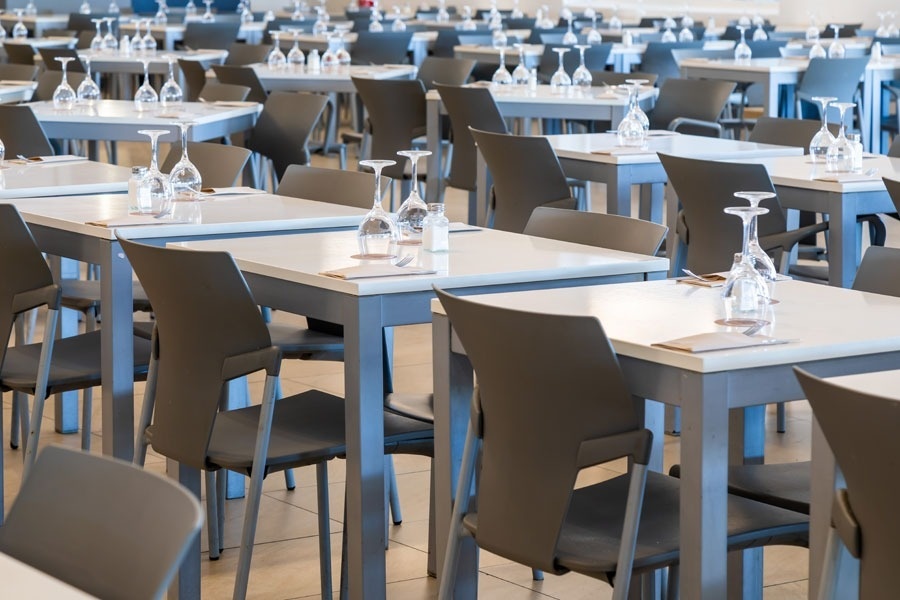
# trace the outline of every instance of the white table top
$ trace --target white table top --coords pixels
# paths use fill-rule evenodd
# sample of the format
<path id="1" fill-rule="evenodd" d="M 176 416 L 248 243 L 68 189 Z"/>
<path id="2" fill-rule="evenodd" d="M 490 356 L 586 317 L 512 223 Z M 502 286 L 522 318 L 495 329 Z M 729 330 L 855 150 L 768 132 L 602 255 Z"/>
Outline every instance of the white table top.
<path id="1" fill-rule="evenodd" d="M 0 16 L 0 20 L 7 22 L 15 22 L 20 20 L 27 25 L 31 25 L 39 23 L 46 26 L 60 25 L 65 26 L 68 22 L 68 14 L 52 14 L 22 15 L 21 20 L 14 12 L 10 11 Z"/>
<path id="2" fill-rule="evenodd" d="M 92 67 L 101 68 L 106 64 L 113 64 L 117 65 L 128 64 L 135 64 L 135 72 L 142 72 L 142 60 L 147 59 L 151 65 L 167 65 L 169 55 L 175 60 L 179 59 L 203 61 L 222 61 L 227 55 L 227 51 L 214 49 L 196 49 L 181 51 L 160 51 L 150 54 L 115 51 L 97 51 L 85 50 L 78 53 L 90 59 Z"/>
<path id="3" fill-rule="evenodd" d="M 36 102 L 28 104 L 41 122 L 72 123 L 95 123 L 99 125 L 122 124 L 132 124 L 138 129 L 151 128 L 172 129 L 175 122 L 182 120 L 189 120 L 197 124 L 210 123 L 223 119 L 256 114 L 263 110 L 260 104 L 251 102 L 237 103 L 217 103 L 187 102 L 175 107 L 164 108 L 160 104 L 154 111 L 138 112 L 132 100 L 112 100 L 104 99 L 89 105 L 78 105 L 70 111 L 55 110 L 51 101 Z"/>
<path id="4" fill-rule="evenodd" d="M 37 85 L 36 82 L 32 82 L 5 80 L 0 80 L 0 103 L 10 103 L 30 100 Z"/>
<path id="5" fill-rule="evenodd" d="M 73 48 L 77 42 L 77 38 L 65 36 L 46 36 L 39 38 L 30 38 L 18 39 L 8 37 L 2 41 L 4 45 L 28 45 L 34 48 L 57 48 L 66 47 Z"/>
<path id="6" fill-rule="evenodd" d="M 790 156 L 801 155 L 803 150 L 799 148 L 725 139 L 680 134 L 666 131 L 651 132 L 645 151 L 639 154 L 626 153 L 616 155 L 602 152 L 620 150 L 627 153 L 631 150 L 618 146 L 617 135 L 613 133 L 593 134 L 571 134 L 546 136 L 559 157 L 595 162 L 614 164 L 642 164 L 659 162 L 657 153 L 661 153 L 708 160 L 732 160 L 773 156 Z"/>
<path id="7" fill-rule="evenodd" d="M 733 71 L 783 73 L 799 73 L 805 71 L 810 60 L 806 57 L 787 57 L 783 58 L 767 58 L 751 59 L 747 61 L 738 61 L 734 59 L 721 59 L 691 58 L 683 59 L 680 63 L 681 69 L 697 68 Z"/>
<path id="8" fill-rule="evenodd" d="M 5 597 L 14 598 L 52 598 L 56 600 L 87 600 L 95 597 L 86 593 L 4 553 L 0 553 L 0 579 L 3 583 L 3 593 Z"/>
<path id="9" fill-rule="evenodd" d="M 350 256 L 359 253 L 355 231 L 318 233 L 280 237 L 276 240 L 261 238 L 235 239 L 185 243 L 180 245 L 200 250 L 220 250 L 230 252 L 243 271 L 358 296 L 425 291 L 431 290 L 432 285 L 449 288 L 471 287 L 486 284 L 510 284 L 533 281 L 603 276 L 633 273 L 638 271 L 659 272 L 668 268 L 668 261 L 664 259 L 486 229 L 450 233 L 450 253 L 432 253 L 421 250 L 421 246 L 400 246 L 399 254 L 414 254 L 417 258 L 411 264 L 435 269 L 438 273 L 352 280 L 342 280 L 320 275 L 321 272 L 362 264 Z"/>
<path id="10" fill-rule="evenodd" d="M 834 174 L 827 173 L 823 163 L 812 163 L 808 156 L 801 156 L 757 159 L 751 159 L 765 165 L 774 185 L 837 193 L 885 191 L 885 187 L 881 177 L 900 179 L 900 159 L 879 155 L 872 155 L 863 159 L 863 170 L 878 169 L 873 176 L 840 174 L 854 180 L 839 182 L 818 180 L 817 177 L 827 177 Z"/>
<path id="11" fill-rule="evenodd" d="M 323 69 L 318 72 L 311 72 L 307 70 L 305 65 L 301 68 L 272 69 L 263 64 L 251 65 L 261 80 L 267 87 L 273 82 L 305 81 L 322 82 L 336 81 L 341 82 L 349 82 L 351 77 L 363 77 L 375 79 L 388 79 L 407 78 L 416 72 L 416 67 L 409 65 L 358 66 L 354 65 Z"/>
<path id="12" fill-rule="evenodd" d="M 498 294 L 470 297 L 494 306 L 545 313 L 594 316 L 599 318 L 617 353 L 622 355 L 696 372 L 708 373 L 900 350 L 900 298 L 796 281 L 777 282 L 774 295 L 780 302 L 773 306 L 772 324 L 760 332 L 782 339 L 798 340 L 786 344 L 693 354 L 656 347 L 651 344 L 702 333 L 728 331 L 714 322 L 723 316 L 721 290 L 676 283 L 675 279 L 631 284 L 622 284 Z M 435 300 L 431 310 L 443 315 L 443 308 Z"/>
<path id="13" fill-rule="evenodd" d="M 62 196 L 80 194 L 122 192 L 127 189 L 127 183 L 131 173 L 129 168 L 104 163 L 82 160 L 46 164 L 32 163 L 23 165 L 11 164 L 8 159 L 0 172 L 0 199 L 49 196 L 58 195 Z"/>
<path id="14" fill-rule="evenodd" d="M 358 225 L 366 211 L 356 208 L 268 194 L 216 197 L 198 203 L 201 213 L 201 224 L 171 223 L 162 218 L 159 224 L 118 228 L 121 234 L 132 239 L 184 236 L 237 234 L 337 227 L 354 227 Z M 101 194 L 103 195 L 16 199 L 12 201 L 29 223 L 103 239 L 115 240 L 115 231 L 111 228 L 86 224 L 93 221 L 126 217 L 128 213 L 128 199 L 126 194 Z M 268 239 L 275 249 L 282 247 L 280 240 Z"/>
<path id="15" fill-rule="evenodd" d="M 625 106 L 629 103 L 627 95 L 614 93 L 599 87 L 593 89 L 587 94 L 582 93 L 580 89 L 575 86 L 567 86 L 563 92 L 554 91 L 549 85 L 539 85 L 533 90 L 525 86 L 510 85 L 506 86 L 493 86 L 488 82 L 480 82 L 468 85 L 476 87 L 487 87 L 491 92 L 496 102 L 506 104 L 548 104 L 555 105 L 564 104 L 576 106 Z M 638 96 L 639 102 L 658 96 L 658 88 L 644 87 Z M 426 96 L 427 100 L 439 100 L 440 96 L 436 90 L 430 90 Z"/>

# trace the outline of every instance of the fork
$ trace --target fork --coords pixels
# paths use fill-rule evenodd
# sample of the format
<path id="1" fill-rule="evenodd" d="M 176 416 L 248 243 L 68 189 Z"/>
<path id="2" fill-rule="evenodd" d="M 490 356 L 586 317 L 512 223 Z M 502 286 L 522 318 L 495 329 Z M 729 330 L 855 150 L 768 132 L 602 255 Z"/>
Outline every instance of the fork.
<path id="1" fill-rule="evenodd" d="M 768 324 L 764 321 L 760 321 L 741 332 L 742 334 L 749 337 L 754 335 L 760 331 L 764 327 Z"/>
<path id="2" fill-rule="evenodd" d="M 682 271 L 691 278 L 696 279 L 702 282 L 711 283 L 716 283 L 714 280 L 698 275 L 686 268 L 683 268 Z"/>
<path id="3" fill-rule="evenodd" d="M 400 258 L 394 265 L 396 267 L 403 267 L 410 263 L 414 259 L 414 255 L 409 254 Z"/>

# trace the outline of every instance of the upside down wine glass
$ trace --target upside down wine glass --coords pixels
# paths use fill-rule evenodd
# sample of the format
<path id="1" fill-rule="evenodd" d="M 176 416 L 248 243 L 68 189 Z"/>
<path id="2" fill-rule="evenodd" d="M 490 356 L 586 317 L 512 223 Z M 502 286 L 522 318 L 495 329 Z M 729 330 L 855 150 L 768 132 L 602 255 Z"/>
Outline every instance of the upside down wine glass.
<path id="1" fill-rule="evenodd" d="M 573 73 L 572 78 L 572 83 L 582 94 L 587 95 L 590 91 L 592 84 L 592 76 L 585 64 L 585 51 L 591 47 L 588 45 L 577 45 L 574 47 L 580 51 L 580 64 Z"/>
<path id="2" fill-rule="evenodd" d="M 273 47 L 267 58 L 267 64 L 270 69 L 280 69 L 285 67 L 287 60 L 280 46 L 280 32 L 276 31 L 271 32 Z"/>
<path id="3" fill-rule="evenodd" d="M 839 33 L 843 26 L 838 24 L 833 24 L 829 26 L 834 30 L 834 39 L 828 49 L 827 56 L 831 59 L 837 59 L 844 58 L 846 54 L 845 46 L 840 42 Z"/>
<path id="4" fill-rule="evenodd" d="M 630 85 L 629 112 L 633 113 L 641 124 L 645 132 L 649 131 L 650 124 L 649 119 L 645 112 L 641 109 L 638 99 L 641 87 L 648 84 L 650 80 L 642 79 L 627 79 L 625 83 Z"/>
<path id="5" fill-rule="evenodd" d="M 404 245 L 416 245 L 421 244 L 422 238 L 423 223 L 428 211 L 427 206 L 420 196 L 418 190 L 418 163 L 420 158 L 431 155 L 432 151 L 422 150 L 407 150 L 398 152 L 398 155 L 407 157 L 411 165 L 411 189 L 409 195 L 400 206 L 397 213 L 397 225 L 400 237 L 399 244 Z"/>
<path id="6" fill-rule="evenodd" d="M 300 29 L 292 29 L 294 43 L 286 58 L 287 63 L 294 68 L 302 67 L 305 61 L 305 56 L 299 45 L 299 37 Z"/>
<path id="7" fill-rule="evenodd" d="M 211 10 L 211 7 L 213 3 L 213 0 L 203 0 L 203 2 L 206 6 L 206 10 L 200 19 L 204 22 L 214 22 L 215 18 Z"/>
<path id="8" fill-rule="evenodd" d="M 12 29 L 12 33 L 13 39 L 25 39 L 28 35 L 28 31 L 22 20 L 23 18 L 23 9 L 16 9 L 15 12 L 17 17 L 17 21 Z"/>
<path id="9" fill-rule="evenodd" d="M 96 31 L 95 35 L 92 39 L 90 45 L 90 50 L 94 52 L 99 52 L 103 49 L 104 45 L 104 37 L 101 31 L 101 26 L 104 20 L 105 19 L 91 19 L 91 22 L 95 23 Z"/>
<path id="10" fill-rule="evenodd" d="M 399 239 L 397 227 L 389 214 L 383 210 L 381 196 L 381 173 L 383 168 L 397 164 L 395 160 L 359 160 L 359 165 L 372 168 L 375 173 L 374 205 L 359 226 L 357 234 L 359 253 L 355 258 L 374 260 L 382 260 L 394 258 L 396 254 L 395 246 Z"/>
<path id="11" fill-rule="evenodd" d="M 90 62 L 90 57 L 86 56 L 80 56 L 85 65 L 85 77 L 79 85 L 76 91 L 76 96 L 78 101 L 83 102 L 89 105 L 101 99 L 101 91 L 99 87 L 92 77 Z"/>
<path id="12" fill-rule="evenodd" d="M 559 60 L 559 65 L 557 70 L 552 76 L 550 82 L 551 90 L 558 91 L 572 85 L 572 80 L 566 72 L 564 66 L 564 54 L 568 52 L 570 48 L 564 47 L 558 47 L 551 49 L 558 54 Z"/>
<path id="13" fill-rule="evenodd" d="M 562 43 L 566 45 L 574 45 L 578 43 L 578 39 L 577 35 L 573 32 L 573 16 L 570 12 L 567 16 L 567 20 L 568 24 L 567 29 L 562 39 Z"/>
<path id="14" fill-rule="evenodd" d="M 146 32 L 142 39 L 142 46 L 141 51 L 148 53 L 155 53 L 157 49 L 157 43 L 155 39 L 152 34 L 151 27 L 151 22 L 149 19 L 145 21 L 146 23 Z"/>
<path id="15" fill-rule="evenodd" d="M 116 17 L 108 17 L 103 20 L 107 23 L 107 32 L 104 36 L 102 41 L 103 43 L 102 48 L 111 52 L 118 49 L 118 41 L 113 32 L 113 26 L 116 20 Z"/>
<path id="16" fill-rule="evenodd" d="M 201 198 L 200 194 L 202 186 L 202 180 L 200 172 L 190 160 L 188 154 L 188 131 L 194 123 L 187 121 L 178 121 L 178 125 L 180 129 L 182 150 L 181 158 L 172 169 L 169 175 L 169 181 L 175 201 L 194 201 Z"/>
<path id="17" fill-rule="evenodd" d="M 758 238 L 758 215 L 754 215 L 751 220 L 748 244 L 748 250 L 751 256 L 753 264 L 756 269 L 765 280 L 774 282 L 777 278 L 777 270 L 772 260 L 766 252 L 761 248 Z M 755 191 L 740 191 L 734 193 L 734 196 L 748 201 L 751 208 L 758 208 L 761 201 L 773 198 L 777 195 L 773 192 Z"/>
<path id="18" fill-rule="evenodd" d="M 513 46 L 518 50 L 518 63 L 512 73 L 512 77 L 514 85 L 528 85 L 530 77 L 530 73 L 528 69 L 525 65 L 526 60 L 524 50 L 524 44 L 518 43 Z"/>
<path id="19" fill-rule="evenodd" d="M 584 16 L 591 19 L 592 25 L 586 36 L 586 42 L 591 45 L 602 44 L 602 36 L 600 32 L 597 28 L 597 15 L 595 10 L 591 8 L 587 8 L 584 12 Z"/>
<path id="20" fill-rule="evenodd" d="M 752 57 L 752 51 L 748 44 L 746 43 L 745 36 L 746 27 L 740 26 L 738 28 L 741 34 L 741 38 L 734 51 L 734 57 L 736 61 L 749 61 Z"/>
<path id="21" fill-rule="evenodd" d="M 855 107 L 855 103 L 839 102 L 831 104 L 839 109 L 840 126 L 839 135 L 829 147 L 826 153 L 826 169 L 830 172 L 850 172 L 852 168 L 852 156 L 853 150 L 850 142 L 846 136 L 845 129 L 844 119 L 847 109 Z"/>
<path id="22" fill-rule="evenodd" d="M 58 110 L 70 110 L 74 107 L 77 97 L 75 92 L 72 87 L 68 84 L 67 77 L 67 64 L 75 58 L 72 57 L 56 57 L 56 59 L 61 65 L 62 71 L 61 82 L 54 92 L 52 97 L 54 108 Z"/>
<path id="23" fill-rule="evenodd" d="M 150 83 L 149 76 L 149 65 L 150 61 L 146 59 L 140 59 L 143 66 L 144 76 L 143 82 L 136 92 L 134 98 L 135 107 L 137 111 L 142 112 L 154 109 L 159 100 L 159 96 Z"/>
<path id="24" fill-rule="evenodd" d="M 511 85 L 513 82 L 512 76 L 507 69 L 505 63 L 505 58 L 506 46 L 499 48 L 500 58 L 500 64 L 494 73 L 493 73 L 491 82 L 493 86 L 500 86 Z"/>
<path id="25" fill-rule="evenodd" d="M 809 152 L 811 159 L 814 163 L 825 163 L 828 149 L 834 141 L 834 137 L 828 128 L 827 109 L 830 103 L 836 101 L 837 97 L 822 97 L 818 96 L 811 99 L 817 102 L 821 105 L 821 114 L 822 126 L 812 139 L 809 148 Z"/>
<path id="26" fill-rule="evenodd" d="M 159 94 L 160 101 L 163 107 L 167 107 L 178 106 L 183 102 L 184 96 L 181 86 L 177 83 L 174 73 L 174 66 L 176 57 L 172 55 L 165 56 L 168 63 L 168 78 L 161 88 Z"/>
<path id="27" fill-rule="evenodd" d="M 139 134 L 149 136 L 151 145 L 151 162 L 146 178 L 150 188 L 151 212 L 159 216 L 164 216 L 170 213 L 171 209 L 172 191 L 168 176 L 161 173 L 158 167 L 158 138 L 170 132 L 166 130 L 138 130 Z"/>
<path id="28" fill-rule="evenodd" d="M 726 309 L 726 319 L 719 324 L 736 327 L 747 327 L 767 323 L 760 318 L 765 312 L 770 300 L 768 284 L 759 271 L 755 268 L 749 245 L 751 223 L 759 215 L 769 213 L 768 209 L 762 207 L 742 206 L 725 208 L 723 212 L 741 217 L 743 229 L 743 240 L 740 260 L 736 260 L 728 275 L 722 294 Z"/>

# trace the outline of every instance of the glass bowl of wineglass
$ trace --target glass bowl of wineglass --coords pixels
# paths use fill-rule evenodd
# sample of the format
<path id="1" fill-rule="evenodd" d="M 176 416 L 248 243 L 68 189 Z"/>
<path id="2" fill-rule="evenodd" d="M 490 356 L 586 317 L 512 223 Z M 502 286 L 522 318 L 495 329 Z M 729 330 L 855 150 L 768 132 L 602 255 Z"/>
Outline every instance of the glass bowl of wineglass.
<path id="1" fill-rule="evenodd" d="M 825 163 L 828 149 L 834 141 L 834 137 L 829 130 L 828 125 L 827 109 L 830 104 L 839 98 L 833 97 L 828 97 L 816 96 L 811 99 L 820 104 L 821 118 L 822 126 L 813 137 L 810 142 L 809 149 L 810 158 L 815 163 Z"/>
<path id="2" fill-rule="evenodd" d="M 856 103 L 840 102 L 834 102 L 830 104 L 839 110 L 840 127 L 839 134 L 834 141 L 829 147 L 826 153 L 826 169 L 830 172 L 850 172 L 852 169 L 852 157 L 853 149 L 850 141 L 846 136 L 845 126 L 844 122 L 846 111 L 855 107 Z"/>
<path id="3" fill-rule="evenodd" d="M 176 58 L 174 55 L 166 55 L 168 66 L 168 78 L 161 88 L 159 94 L 159 100 L 163 107 L 169 108 L 181 105 L 184 99 L 183 91 L 181 87 L 178 83 L 175 78 L 174 66 Z"/>
<path id="4" fill-rule="evenodd" d="M 140 62 L 142 63 L 144 76 L 142 84 L 135 93 L 134 100 L 135 107 L 137 111 L 142 112 L 149 111 L 154 109 L 158 106 L 159 97 L 155 89 L 151 85 L 149 77 L 149 67 L 150 61 L 147 59 L 141 59 Z"/>
<path id="5" fill-rule="evenodd" d="M 423 223 L 428 211 L 428 207 L 421 197 L 418 191 L 418 163 L 420 158 L 431 155 L 431 151 L 423 150 L 398 151 L 398 155 L 407 157 L 411 165 L 411 185 L 409 195 L 400 206 L 397 213 L 397 225 L 400 237 L 399 244 L 404 245 L 416 245 L 421 244 Z"/>
<path id="6" fill-rule="evenodd" d="M 736 46 L 734 50 L 734 57 L 736 61 L 749 61 L 752 57 L 752 50 L 746 42 L 745 37 L 746 27 L 740 26 L 738 27 L 741 36 L 740 41 Z"/>
<path id="7" fill-rule="evenodd" d="M 373 208 L 367 214 L 359 226 L 357 232 L 357 237 L 359 248 L 359 254 L 353 257 L 368 260 L 384 260 L 394 258 L 396 254 L 396 246 L 399 239 L 398 229 L 392 218 L 382 207 L 381 184 L 381 173 L 383 168 L 397 164 L 392 160 L 361 160 L 358 165 L 372 168 L 375 173 L 375 184 Z"/>
<path id="8" fill-rule="evenodd" d="M 172 169 L 169 175 L 169 181 L 175 201 L 195 201 L 201 199 L 202 179 L 200 172 L 190 160 L 188 154 L 188 131 L 194 123 L 189 121 L 180 121 L 176 123 L 180 129 L 182 151 L 181 158 Z"/>
<path id="9" fill-rule="evenodd" d="M 89 56 L 79 56 L 84 63 L 85 67 L 85 76 L 79 85 L 76 91 L 76 97 L 79 102 L 90 105 L 101 99 L 101 90 L 94 80 L 92 75 Z"/>
<path id="10" fill-rule="evenodd" d="M 558 54 L 558 69 L 552 76 L 550 82 L 551 90 L 558 92 L 563 91 L 573 84 L 570 77 L 566 72 L 564 66 L 564 55 L 571 49 L 567 47 L 557 47 L 552 49 L 552 50 Z"/>
<path id="11" fill-rule="evenodd" d="M 735 256 L 735 260 L 724 285 L 722 295 L 725 305 L 726 319 L 718 323 L 725 326 L 746 327 L 768 324 L 762 317 L 768 309 L 770 298 L 768 283 L 755 267 L 749 244 L 751 223 L 758 216 L 770 212 L 766 207 L 741 206 L 724 208 L 725 212 L 739 217 L 742 221 L 743 235 L 742 252 Z"/>
<path id="12" fill-rule="evenodd" d="M 500 60 L 500 64 L 493 74 L 491 82 L 492 83 L 492 87 L 512 85 L 513 81 L 512 76 L 507 69 L 505 63 L 505 58 L 506 46 L 499 48 Z"/>
<path id="13" fill-rule="evenodd" d="M 169 130 L 138 130 L 139 134 L 149 136 L 151 145 L 151 161 L 148 173 L 145 177 L 149 188 L 151 207 L 151 213 L 159 217 L 163 217 L 171 214 L 172 188 L 168 176 L 160 172 L 158 165 L 158 140 L 160 136 L 168 134 Z"/>
<path id="14" fill-rule="evenodd" d="M 579 50 L 580 56 L 580 64 L 573 73 L 572 78 L 572 85 L 584 95 L 589 95 L 593 80 L 590 72 L 587 68 L 585 62 L 585 51 L 591 47 L 590 45 L 576 45 L 575 48 Z"/>
<path id="15" fill-rule="evenodd" d="M 830 26 L 834 32 L 834 38 L 827 51 L 827 57 L 831 59 L 840 59 L 845 57 L 846 53 L 845 47 L 839 37 L 839 31 L 844 26 L 837 24 L 831 24 Z"/>

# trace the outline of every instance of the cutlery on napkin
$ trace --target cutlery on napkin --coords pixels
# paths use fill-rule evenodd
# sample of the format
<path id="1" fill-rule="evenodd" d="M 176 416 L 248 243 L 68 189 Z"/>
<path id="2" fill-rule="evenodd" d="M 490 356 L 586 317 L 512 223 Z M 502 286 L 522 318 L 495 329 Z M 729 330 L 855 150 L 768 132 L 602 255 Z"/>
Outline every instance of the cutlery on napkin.
<path id="1" fill-rule="evenodd" d="M 40 156 L 27 157 L 20 155 L 15 159 L 7 161 L 14 164 L 45 164 L 67 162 L 84 161 L 89 160 L 85 157 L 70 155 Z"/>
<path id="2" fill-rule="evenodd" d="M 436 270 L 419 267 L 411 266 L 400 267 L 393 264 L 364 264 L 321 272 L 320 275 L 346 280 L 366 278 L 373 278 L 412 275 L 435 274 Z"/>
<path id="3" fill-rule="evenodd" d="M 591 151 L 592 154 L 616 156 L 625 155 L 651 155 L 656 153 L 652 150 L 644 148 L 631 147 L 616 146 L 616 147 L 600 149 Z"/>
<path id="4" fill-rule="evenodd" d="M 795 340 L 780 339 L 762 335 L 749 336 L 742 332 L 708 332 L 657 343 L 651 344 L 653 346 L 693 353 L 699 353 L 711 351 L 786 344 Z"/>
<path id="5" fill-rule="evenodd" d="M 235 187 L 231 187 L 201 188 L 200 195 L 207 196 L 247 195 L 256 194 L 263 194 L 267 192 L 246 186 L 237 186 Z"/>

